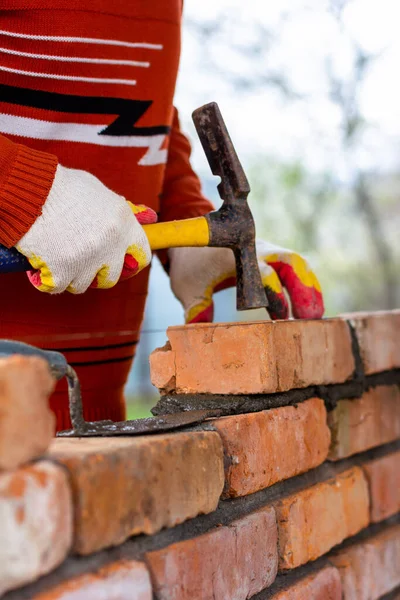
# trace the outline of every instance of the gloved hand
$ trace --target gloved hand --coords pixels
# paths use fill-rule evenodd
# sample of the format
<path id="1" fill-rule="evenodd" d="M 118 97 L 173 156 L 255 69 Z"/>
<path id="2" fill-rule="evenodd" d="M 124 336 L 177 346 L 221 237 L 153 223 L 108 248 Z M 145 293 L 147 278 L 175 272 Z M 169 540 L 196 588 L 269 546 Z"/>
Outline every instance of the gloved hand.
<path id="1" fill-rule="evenodd" d="M 236 284 L 235 262 L 233 252 L 229 249 L 204 247 L 206 248 L 176 248 L 168 250 L 169 260 L 169 273 L 172 290 L 185 309 L 185 323 L 208 322 L 213 321 L 213 293 L 232 286 Z M 289 315 L 289 307 L 283 291 L 284 286 L 290 297 L 293 316 L 300 319 L 311 319 L 322 318 L 324 311 L 323 300 L 319 283 L 306 260 L 298 254 L 258 239 L 256 245 L 258 261 L 263 284 L 269 301 L 269 313 L 272 319 L 287 319 Z"/>
<path id="2" fill-rule="evenodd" d="M 134 205 L 109 189 L 88 172 L 63 167 L 59 165 L 50 191 L 41 213 L 27 233 L 23 236 L 16 246 L 19 252 L 27 257 L 34 270 L 27 274 L 31 282 L 40 291 L 54 294 L 66 291 L 76 294 L 85 292 L 88 287 L 111 288 L 122 278 L 126 278 L 137 273 L 151 262 L 151 252 L 147 238 L 141 224 L 155 222 L 158 216 L 148 207 Z"/>

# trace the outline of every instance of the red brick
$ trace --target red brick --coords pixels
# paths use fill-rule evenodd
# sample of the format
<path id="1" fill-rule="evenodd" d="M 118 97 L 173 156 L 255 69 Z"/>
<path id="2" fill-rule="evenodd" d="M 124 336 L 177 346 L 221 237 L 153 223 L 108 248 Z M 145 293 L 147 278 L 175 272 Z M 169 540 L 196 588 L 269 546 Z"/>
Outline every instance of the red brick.
<path id="1" fill-rule="evenodd" d="M 75 531 L 74 550 L 81 554 L 88 554 L 105 547 L 120 544 L 128 537 L 141 533 L 152 534 L 165 527 L 171 527 L 199 514 L 212 512 L 216 507 L 223 488 L 224 479 L 222 443 L 216 432 L 193 432 L 131 438 L 83 439 L 56 439 L 51 449 L 51 456 L 66 466 L 70 472 L 75 504 Z"/>
<path id="2" fill-rule="evenodd" d="M 331 428 L 332 440 L 331 447 L 328 458 L 332 460 L 338 460 L 366 450 L 395 440 L 400 438 L 400 389 L 396 386 L 379 386 L 365 393 L 360 399 L 344 400 L 339 401 L 337 407 L 328 414 L 328 424 Z"/>
<path id="3" fill-rule="evenodd" d="M 131 560 L 123 560 L 102 568 L 97 572 L 80 576 L 60 584 L 49 591 L 33 596 L 31 600 L 153 600 L 150 578 L 146 566 L 142 563 Z"/>
<path id="4" fill-rule="evenodd" d="M 150 356 L 151 379 L 154 386 L 158 388 L 162 388 L 164 392 L 174 391 L 175 387 L 175 361 L 174 363 L 175 354 L 171 350 L 171 345 L 168 341 L 163 347 L 155 349 Z"/>
<path id="5" fill-rule="evenodd" d="M 12 356 L 7 358 L 0 358 L 0 470 L 11 470 L 40 456 L 46 451 L 54 435 L 55 429 L 55 418 L 49 407 L 49 396 L 55 387 L 55 381 L 51 375 L 47 363 L 43 359 L 35 357 Z"/>
<path id="6" fill-rule="evenodd" d="M 351 340 L 347 323 L 340 319 L 305 321 L 297 320 L 273 322 L 269 321 L 240 323 L 200 324 L 168 328 L 169 345 L 153 353 L 150 360 L 152 381 L 159 389 L 181 393 L 245 394 L 267 393 L 305 387 L 314 384 L 326 384 L 346 381 L 352 375 L 355 365 L 351 349 Z"/>
<path id="7" fill-rule="evenodd" d="M 318 466 L 326 459 L 330 442 L 330 432 L 326 422 L 326 411 L 323 401 L 317 398 L 313 398 L 298 405 L 273 409 L 266 411 L 223 418 L 213 421 L 213 425 L 222 438 L 225 456 L 226 472 L 225 496 L 233 497 L 247 495 Z"/>
<path id="8" fill-rule="evenodd" d="M 364 368 L 366 374 L 371 374 L 400 367 L 400 346 L 399 342 L 400 328 L 400 310 L 395 310 L 391 311 L 386 311 L 370 313 L 355 313 L 343 316 L 349 319 L 355 329 L 359 345 Z"/>
<path id="9" fill-rule="evenodd" d="M 70 488 L 65 470 L 47 461 L 40 461 L 34 465 L 0 475 L 0 595 L 8 590 L 16 588 L 32 581 L 56 568 L 65 558 L 70 548 L 72 540 L 72 506 Z"/>
<path id="10" fill-rule="evenodd" d="M 371 461 L 363 465 L 363 468 L 367 478 L 369 486 L 371 507 L 371 522 L 378 522 L 383 520 L 400 511 L 400 451 Z"/>
<path id="11" fill-rule="evenodd" d="M 292 569 L 324 554 L 334 546 L 361 530 L 369 524 L 369 503 L 367 483 L 361 469 L 355 467 L 325 482 L 320 483 L 300 492 L 291 495 L 275 503 L 278 526 L 280 561 L 279 565 L 280 569 Z"/>
<path id="12" fill-rule="evenodd" d="M 400 525 L 397 525 L 363 542 L 353 545 L 336 555 L 332 556 L 330 560 L 339 570 L 342 582 L 344 599 L 371 600 L 376 600 L 400 585 Z"/>
<path id="13" fill-rule="evenodd" d="M 272 596 L 270 600 L 342 600 L 342 592 L 340 576 L 336 568 L 330 567 L 325 567 L 319 571 L 310 575 Z"/>
<path id="14" fill-rule="evenodd" d="M 150 571 L 154 589 L 159 600 L 245 600 L 272 584 L 276 576 L 277 568 L 277 535 L 274 509 L 269 507 L 253 513 L 226 526 L 222 526 L 196 538 L 176 543 L 164 549 L 147 554 L 146 558 Z"/>

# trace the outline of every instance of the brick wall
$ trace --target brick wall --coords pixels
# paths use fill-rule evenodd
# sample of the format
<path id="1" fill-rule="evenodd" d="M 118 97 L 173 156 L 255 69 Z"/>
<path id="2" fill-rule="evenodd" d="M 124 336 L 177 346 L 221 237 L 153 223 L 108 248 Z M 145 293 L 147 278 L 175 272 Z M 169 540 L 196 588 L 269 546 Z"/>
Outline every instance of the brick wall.
<path id="1" fill-rule="evenodd" d="M 161 414 L 205 408 L 219 409 L 219 417 L 176 433 L 125 438 L 55 439 L 50 444 L 45 434 L 52 422 L 47 406 L 48 384 L 41 405 L 37 395 L 25 399 L 39 428 L 33 428 L 22 418 L 23 430 L 16 427 L 25 411 L 20 384 L 24 363 L 12 367 L 21 373 L 16 379 L 4 360 L 0 362 L 0 439 L 0 591 L 4 599 L 65 600 L 245 600 L 249 598 L 284 600 L 367 600 L 400 598 L 400 316 L 400 311 L 369 314 L 353 314 L 330 320 L 200 325 L 170 328 L 167 345 L 151 356 L 152 380 L 162 393 L 153 413 Z"/>

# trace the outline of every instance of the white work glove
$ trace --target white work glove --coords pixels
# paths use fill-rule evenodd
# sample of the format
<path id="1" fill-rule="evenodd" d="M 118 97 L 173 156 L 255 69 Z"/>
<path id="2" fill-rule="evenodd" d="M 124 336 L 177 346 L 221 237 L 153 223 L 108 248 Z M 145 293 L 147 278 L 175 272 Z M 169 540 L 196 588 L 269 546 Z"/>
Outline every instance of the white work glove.
<path id="1" fill-rule="evenodd" d="M 236 272 L 233 252 L 229 249 L 205 247 L 203 248 L 173 248 L 168 251 L 169 263 L 168 269 L 172 291 L 184 307 L 186 323 L 209 322 L 213 321 L 213 294 L 236 284 Z M 300 319 L 309 319 L 322 318 L 324 311 L 323 298 L 318 280 L 306 260 L 298 254 L 261 240 L 256 240 L 256 247 L 258 262 L 262 281 L 269 303 L 268 311 L 272 319 L 287 319 L 289 315 L 289 308 L 283 289 L 285 287 L 290 297 L 293 316 Z"/>
<path id="2" fill-rule="evenodd" d="M 41 214 L 16 246 L 19 252 L 26 256 L 34 270 L 27 274 L 31 282 L 40 291 L 56 294 L 66 291 L 76 294 L 84 293 L 88 287 L 111 288 L 122 278 L 126 278 L 137 273 L 151 262 L 151 252 L 147 238 L 141 224 L 155 222 L 157 218 L 156 214 L 149 208 L 132 204 L 106 187 L 94 176 L 87 172 L 63 167 L 59 165 L 51 188 Z"/>

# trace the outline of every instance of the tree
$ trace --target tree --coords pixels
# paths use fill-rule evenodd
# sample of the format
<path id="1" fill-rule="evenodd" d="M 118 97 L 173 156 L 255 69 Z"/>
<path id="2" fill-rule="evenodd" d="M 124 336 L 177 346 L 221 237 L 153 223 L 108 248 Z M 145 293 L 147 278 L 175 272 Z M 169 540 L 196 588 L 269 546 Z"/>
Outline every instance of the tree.
<path id="1" fill-rule="evenodd" d="M 307 122 L 311 134 L 303 153 L 296 158 L 283 158 L 277 154 L 259 153 L 248 160 L 248 173 L 252 188 L 251 197 L 255 207 L 259 232 L 277 243 L 293 247 L 304 252 L 314 261 L 328 292 L 328 306 L 331 314 L 344 310 L 394 308 L 398 301 L 399 289 L 398 282 L 399 254 L 389 235 L 395 221 L 399 226 L 399 180 L 395 173 L 385 173 L 379 153 L 372 150 L 372 164 L 366 165 L 359 159 L 371 138 L 379 139 L 379 125 L 370 122 L 363 111 L 362 100 L 364 85 L 373 70 L 383 57 L 382 53 L 367 50 L 350 31 L 343 16 L 352 1 L 332 1 L 328 2 L 296 2 L 270 22 L 257 20 L 250 10 L 245 13 L 218 7 L 219 13 L 202 21 L 190 19 L 187 26 L 200 45 L 202 65 L 207 72 L 218 74 L 235 95 L 244 98 L 256 91 L 267 90 L 268 94 L 279 95 L 282 112 L 297 107 L 299 118 Z M 312 91 L 298 79 L 293 63 L 280 60 L 276 49 L 294 22 L 310 17 L 318 11 L 319 17 L 335 32 L 337 47 L 346 47 L 345 68 L 337 68 L 336 49 L 320 47 L 321 57 L 310 56 L 310 61 L 318 58 L 322 64 L 318 84 Z M 333 160 L 321 169 L 310 168 L 305 155 L 312 144 Z M 316 115 L 321 105 L 338 115 L 338 125 L 329 129 Z M 388 193 L 385 187 L 390 179 L 392 187 Z"/>

